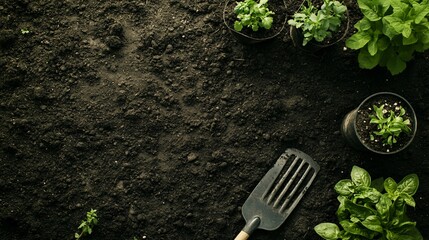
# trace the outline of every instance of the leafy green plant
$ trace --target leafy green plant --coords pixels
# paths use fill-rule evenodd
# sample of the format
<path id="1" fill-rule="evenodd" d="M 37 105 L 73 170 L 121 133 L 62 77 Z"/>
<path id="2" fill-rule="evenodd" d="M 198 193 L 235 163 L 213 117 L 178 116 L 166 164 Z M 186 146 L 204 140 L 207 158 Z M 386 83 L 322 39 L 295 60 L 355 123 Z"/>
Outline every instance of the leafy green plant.
<path id="1" fill-rule="evenodd" d="M 404 177 L 398 184 L 391 177 L 384 180 L 382 178 L 372 181 L 368 172 L 362 168 L 354 166 L 351 172 L 351 179 L 340 180 L 335 186 L 335 190 L 338 194 L 339 207 L 336 213 L 342 230 L 336 223 L 323 223 L 319 224 L 314 228 L 317 234 L 323 238 L 329 240 L 343 239 L 344 240 L 362 240 L 366 239 L 389 240 L 423 240 L 422 236 L 416 227 L 416 222 L 410 221 L 406 214 L 406 206 L 415 207 L 415 202 L 412 196 L 416 193 L 419 185 L 419 180 L 417 174 L 411 174 Z"/>
<path id="2" fill-rule="evenodd" d="M 391 109 L 388 113 L 384 108 L 384 104 L 379 107 L 373 104 L 373 110 L 375 114 L 370 115 L 370 124 L 377 124 L 378 131 L 373 131 L 370 136 L 370 139 L 373 141 L 375 138 L 373 134 L 379 136 L 383 139 L 383 143 L 391 146 L 397 142 L 397 137 L 403 132 L 407 134 L 411 134 L 411 128 L 409 127 L 411 123 L 409 119 L 404 120 L 403 116 L 405 115 L 406 111 L 401 105 L 399 108 L 399 113 L 397 114 Z M 389 115 L 386 118 L 385 115 Z"/>
<path id="3" fill-rule="evenodd" d="M 302 30 L 303 37 L 304 37 L 302 45 L 305 46 L 309 42 L 314 39 L 318 42 L 322 42 L 326 39 L 332 38 L 332 33 L 338 32 L 340 28 L 342 22 L 345 18 L 345 14 L 347 7 L 339 2 L 338 1 L 324 0 L 324 2 L 320 9 L 318 9 L 314 6 L 310 0 L 307 0 L 307 5 L 303 4 L 298 12 L 294 13 L 293 19 L 288 20 L 288 24 Z"/>
<path id="4" fill-rule="evenodd" d="M 82 220 L 81 224 L 79 225 L 78 229 L 82 229 L 80 235 L 79 233 L 75 233 L 75 238 L 76 240 L 80 239 L 85 235 L 90 235 L 92 232 L 93 227 L 98 223 L 98 218 L 97 213 L 96 215 L 97 210 L 91 209 L 90 211 L 86 213 L 86 220 Z"/>
<path id="5" fill-rule="evenodd" d="M 245 0 L 241 2 L 238 2 L 235 8 L 234 7 L 234 12 L 237 16 L 238 20 L 234 24 L 234 29 L 237 31 L 241 31 L 245 27 L 250 27 L 253 31 L 257 31 L 261 28 L 267 29 L 267 30 L 271 28 L 273 22 L 273 18 L 274 12 L 268 9 L 268 0 L 261 0 L 257 2 L 253 0 Z"/>
<path id="6" fill-rule="evenodd" d="M 356 50 L 360 50 L 358 57 L 359 66 L 364 69 L 371 69 L 378 65 L 387 68 L 393 76 L 405 70 L 407 62 L 413 58 L 414 52 L 423 52 L 429 48 L 429 23 L 428 19 L 429 13 L 429 4 L 428 0 L 358 0 L 358 4 L 364 16 L 354 27 L 359 31 L 346 40 L 346 47 Z"/>

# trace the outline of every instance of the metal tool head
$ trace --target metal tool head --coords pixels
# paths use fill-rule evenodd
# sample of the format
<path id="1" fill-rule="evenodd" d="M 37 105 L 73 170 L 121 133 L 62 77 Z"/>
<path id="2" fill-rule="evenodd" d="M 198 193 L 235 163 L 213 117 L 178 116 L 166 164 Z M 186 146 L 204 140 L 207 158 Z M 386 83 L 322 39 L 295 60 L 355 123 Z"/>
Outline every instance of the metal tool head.
<path id="1" fill-rule="evenodd" d="M 242 208 L 242 213 L 246 222 L 257 219 L 258 229 L 271 230 L 275 230 L 283 223 L 300 201 L 315 178 L 320 168 L 318 164 L 308 155 L 296 149 L 287 149 L 280 157 L 275 164 L 267 173 L 258 184 L 245 202 Z"/>

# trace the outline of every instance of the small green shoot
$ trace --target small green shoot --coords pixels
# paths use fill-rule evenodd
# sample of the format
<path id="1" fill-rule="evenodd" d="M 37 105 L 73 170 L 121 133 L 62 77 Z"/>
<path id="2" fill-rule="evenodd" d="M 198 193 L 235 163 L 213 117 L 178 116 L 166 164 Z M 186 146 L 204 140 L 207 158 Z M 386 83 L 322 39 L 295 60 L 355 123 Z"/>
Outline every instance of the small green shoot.
<path id="1" fill-rule="evenodd" d="M 27 29 L 22 28 L 21 30 L 20 28 L 21 34 L 25 35 L 30 33 L 31 32 Z"/>
<path id="2" fill-rule="evenodd" d="M 267 29 L 267 30 L 271 28 L 273 22 L 273 18 L 274 12 L 268 9 L 268 0 L 260 0 L 259 3 L 254 0 L 245 0 L 241 2 L 237 2 L 235 9 L 234 7 L 234 12 L 237 16 L 238 20 L 234 24 L 234 29 L 239 32 L 244 28 L 242 27 L 247 27 L 251 28 L 255 32 L 262 28 Z"/>
<path id="3" fill-rule="evenodd" d="M 98 219 L 97 214 L 96 215 L 97 210 L 91 209 L 86 215 L 86 220 L 82 220 L 81 224 L 79 225 L 78 229 L 82 229 L 80 235 L 79 233 L 75 233 L 75 239 L 77 240 L 86 235 L 90 235 L 92 232 L 93 227 L 98 223 Z"/>
<path id="4" fill-rule="evenodd" d="M 377 124 L 378 131 L 374 131 L 370 135 L 371 142 L 375 140 L 375 136 L 373 134 L 380 136 L 383 140 L 383 144 L 387 144 L 391 146 L 397 142 L 397 137 L 403 132 L 407 134 L 411 134 L 411 123 L 409 119 L 404 120 L 404 116 L 406 111 L 402 106 L 398 107 L 399 113 L 396 113 L 392 110 L 388 111 L 384 109 L 384 104 L 379 107 L 373 104 L 373 109 L 375 114 L 370 115 L 370 124 Z M 387 115 L 387 117 L 384 116 Z"/>

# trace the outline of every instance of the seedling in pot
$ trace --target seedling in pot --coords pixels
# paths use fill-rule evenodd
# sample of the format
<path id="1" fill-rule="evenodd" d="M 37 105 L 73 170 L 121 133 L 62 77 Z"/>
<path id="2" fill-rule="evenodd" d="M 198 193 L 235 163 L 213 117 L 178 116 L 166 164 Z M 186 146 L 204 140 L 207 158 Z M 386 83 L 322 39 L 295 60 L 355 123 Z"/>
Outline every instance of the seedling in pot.
<path id="1" fill-rule="evenodd" d="M 245 27 L 251 28 L 255 32 L 262 28 L 267 29 L 267 30 L 271 28 L 273 22 L 273 18 L 274 12 L 268 9 L 268 0 L 260 0 L 258 3 L 254 0 L 245 0 L 240 3 L 239 1 L 234 9 L 234 11 L 237 16 L 238 20 L 234 24 L 234 29 L 239 32 Z"/>
<path id="2" fill-rule="evenodd" d="M 333 34 L 339 31 L 342 22 L 345 18 L 345 14 L 347 10 L 347 7 L 338 1 L 324 0 L 324 2 L 320 9 L 314 6 L 310 0 L 307 0 L 306 3 L 301 6 L 300 10 L 293 15 L 293 19 L 288 20 L 288 24 L 302 31 L 303 39 L 302 45 L 305 46 L 313 39 L 318 42 L 322 42 L 330 38 L 332 38 Z"/>
<path id="3" fill-rule="evenodd" d="M 93 227 L 98 223 L 98 218 L 97 213 L 96 215 L 97 210 L 91 209 L 86 215 L 86 220 L 82 220 L 81 224 L 79 225 L 78 229 L 82 229 L 80 235 L 79 233 L 75 233 L 75 238 L 76 240 L 80 239 L 84 236 L 86 235 L 90 235 L 92 232 Z"/>
<path id="4" fill-rule="evenodd" d="M 314 228 L 317 234 L 323 238 L 329 240 L 343 239 L 344 240 L 358 240 L 369 239 L 398 240 L 402 239 L 423 240 L 422 236 L 416 227 L 416 222 L 410 221 L 406 214 L 406 206 L 416 207 L 413 197 L 417 190 L 419 185 L 419 180 L 417 174 L 410 174 L 405 177 L 398 183 L 390 177 L 385 180 L 381 178 L 372 181 L 368 172 L 360 167 L 354 166 L 351 172 L 351 179 L 340 180 L 334 188 L 338 195 L 339 207 L 336 213 L 340 226 L 334 223 L 323 223 L 319 224 Z"/>
<path id="5" fill-rule="evenodd" d="M 411 134 L 411 123 L 409 119 L 404 120 L 403 116 L 405 115 L 406 111 L 402 106 L 396 107 L 397 112 L 398 111 L 397 115 L 393 110 L 388 111 L 384 109 L 384 105 L 379 106 L 373 105 L 374 114 L 370 116 L 370 124 L 377 124 L 378 131 L 373 131 L 370 135 L 370 140 L 375 141 L 375 135 L 381 137 L 384 144 L 387 144 L 391 146 L 397 142 L 397 137 L 403 132 L 407 134 Z"/>

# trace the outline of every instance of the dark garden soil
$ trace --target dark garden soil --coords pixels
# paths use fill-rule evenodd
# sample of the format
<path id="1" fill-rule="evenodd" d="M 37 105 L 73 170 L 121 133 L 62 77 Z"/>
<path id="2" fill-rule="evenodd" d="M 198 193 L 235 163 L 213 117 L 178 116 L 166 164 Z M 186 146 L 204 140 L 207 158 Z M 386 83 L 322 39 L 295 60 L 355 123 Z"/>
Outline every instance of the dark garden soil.
<path id="1" fill-rule="evenodd" d="M 409 120 L 411 124 L 409 129 L 414 129 L 415 124 L 414 120 L 414 116 L 411 109 L 408 104 L 401 99 L 392 95 L 376 95 L 378 96 L 362 104 L 357 112 L 356 119 L 356 130 L 360 138 L 367 146 L 376 151 L 385 152 L 394 152 L 404 148 L 412 139 L 414 130 L 407 134 L 408 133 L 402 132 L 397 138 L 396 136 L 397 143 L 391 146 L 384 143 L 382 136 L 379 136 L 372 133 L 380 131 L 377 124 L 370 124 L 370 115 L 374 115 L 373 106 L 381 107 L 381 105 L 386 112 L 385 117 L 390 116 L 390 111 L 393 111 L 396 117 L 400 115 L 400 109 L 402 108 L 407 112 L 401 117 L 405 120 Z M 370 139 L 371 134 L 373 135 L 374 139 Z"/>
<path id="2" fill-rule="evenodd" d="M 356 52 L 344 48 L 344 41 L 321 52 L 316 56 L 306 54 L 294 47 L 286 30 L 271 42 L 257 46 L 245 46 L 235 40 L 224 25 L 222 18 L 223 2 L 202 0 L 145 0 L 97 1 L 91 0 L 59 1 L 1 0 L 0 8 L 0 239 L 72 239 L 80 222 L 91 208 L 98 209 L 99 222 L 90 238 L 94 240 L 109 239 L 233 239 L 245 224 L 241 216 L 241 206 L 251 191 L 286 148 L 294 147 L 310 155 L 322 167 L 318 177 L 294 212 L 277 231 L 256 231 L 250 239 L 269 240 L 292 239 L 319 239 L 312 229 L 318 222 L 335 221 L 335 212 L 338 205 L 333 187 L 338 180 L 348 178 L 352 165 L 366 168 L 373 177 L 392 177 L 398 181 L 408 173 L 417 173 L 420 178 L 420 188 L 415 196 L 416 208 L 409 211 L 425 239 L 429 238 L 429 67 L 429 52 L 417 54 L 404 73 L 392 78 L 385 69 L 361 70 L 358 66 Z M 416 138 L 406 150 L 395 156 L 380 156 L 354 150 L 342 139 L 339 129 L 343 117 L 366 97 L 378 91 L 394 91 L 410 101 L 417 113 L 419 125 Z M 354 1 L 346 0 L 354 24 L 361 16 Z M 290 15 L 300 3 L 288 2 Z"/>

